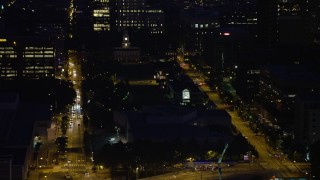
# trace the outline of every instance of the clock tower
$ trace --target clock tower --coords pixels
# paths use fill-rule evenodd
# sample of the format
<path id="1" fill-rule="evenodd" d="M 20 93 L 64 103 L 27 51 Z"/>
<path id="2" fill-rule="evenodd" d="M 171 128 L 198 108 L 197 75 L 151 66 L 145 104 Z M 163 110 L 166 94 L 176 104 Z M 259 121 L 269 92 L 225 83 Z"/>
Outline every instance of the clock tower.
<path id="1" fill-rule="evenodd" d="M 129 48 L 130 46 L 130 42 L 128 32 L 126 29 L 124 32 L 122 43 L 122 48 Z"/>

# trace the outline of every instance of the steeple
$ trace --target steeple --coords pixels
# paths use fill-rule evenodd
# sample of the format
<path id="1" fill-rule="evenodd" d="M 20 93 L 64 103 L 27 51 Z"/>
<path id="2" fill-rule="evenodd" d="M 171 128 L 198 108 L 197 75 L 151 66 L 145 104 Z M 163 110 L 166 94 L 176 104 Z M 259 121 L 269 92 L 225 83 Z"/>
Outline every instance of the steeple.
<path id="1" fill-rule="evenodd" d="M 0 3 L 0 34 L 2 34 L 3 36 L 4 32 L 4 23 L 3 20 L 4 22 L 2 15 L 3 17 L 4 11 L 4 5 L 1 5 Z"/>
<path id="2" fill-rule="evenodd" d="M 130 42 L 128 32 L 126 29 L 124 32 L 122 44 L 122 48 L 129 48 L 130 46 Z"/>

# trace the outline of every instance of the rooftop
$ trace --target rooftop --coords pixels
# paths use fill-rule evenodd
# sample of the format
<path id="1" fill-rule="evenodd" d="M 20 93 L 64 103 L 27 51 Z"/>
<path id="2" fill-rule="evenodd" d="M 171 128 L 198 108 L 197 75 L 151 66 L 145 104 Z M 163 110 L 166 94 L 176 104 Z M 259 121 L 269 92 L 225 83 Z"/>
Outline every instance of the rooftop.
<path id="1" fill-rule="evenodd" d="M 10 147 L 8 148 L 0 148 L 0 161 L 3 160 L 12 160 L 12 165 L 22 165 L 24 164 L 26 155 L 27 149 L 26 147 Z"/>
<path id="2" fill-rule="evenodd" d="M 320 85 L 320 78 L 319 80 L 320 75 L 319 72 L 317 72 L 312 68 L 308 66 L 294 65 L 268 65 L 270 66 L 266 66 L 263 68 L 268 75 L 278 81 L 280 84 L 290 86 L 297 86 L 308 85 L 315 87 L 319 87 Z"/>
<path id="3" fill-rule="evenodd" d="M 49 105 L 45 105 L 41 104 L 25 102 L 18 102 L 16 109 L 6 109 L 4 108 L 0 109 L 0 124 L 1 122 L 0 131 L 0 142 L 3 147 L 16 146 L 28 146 L 32 138 L 33 129 L 35 122 L 40 121 L 50 121 L 51 113 Z"/>

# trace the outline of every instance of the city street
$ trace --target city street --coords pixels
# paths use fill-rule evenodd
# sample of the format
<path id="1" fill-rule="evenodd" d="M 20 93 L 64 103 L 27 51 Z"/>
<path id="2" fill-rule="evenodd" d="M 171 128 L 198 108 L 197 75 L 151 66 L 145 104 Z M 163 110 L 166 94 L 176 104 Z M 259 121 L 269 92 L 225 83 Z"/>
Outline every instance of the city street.
<path id="1" fill-rule="evenodd" d="M 264 179 L 268 179 L 271 178 L 270 174 L 271 172 L 267 170 L 262 169 L 261 167 L 256 164 L 242 163 L 238 163 L 232 166 L 227 166 L 226 164 L 222 164 L 222 179 L 235 180 L 245 180 L 256 177 L 260 177 Z M 218 180 L 219 178 L 217 170 L 211 171 L 212 170 L 198 171 L 194 171 L 190 169 L 191 170 L 185 170 L 173 173 L 170 173 L 162 175 L 145 178 L 141 178 L 144 180 L 167 180 L 171 179 L 184 180 L 202 180 L 200 179 L 207 180 L 207 179 L 214 180 Z"/>
<path id="2" fill-rule="evenodd" d="M 262 168 L 271 172 L 270 175 L 274 175 L 276 177 L 300 177 L 306 174 L 301 173 L 299 167 L 291 161 L 289 159 L 281 160 L 274 156 L 272 151 L 268 146 L 263 136 L 258 136 L 254 133 L 252 131 L 249 127 L 247 123 L 238 116 L 236 112 L 228 110 L 227 105 L 221 100 L 217 92 L 213 92 L 207 84 L 203 84 L 198 87 L 208 95 L 209 99 L 214 102 L 219 109 L 224 109 L 231 115 L 233 124 L 242 135 L 247 138 L 248 142 L 254 146 L 257 150 L 259 154 L 259 158 L 255 162 L 259 164 Z M 205 82 L 204 76 L 200 72 L 196 70 L 191 68 L 183 62 L 183 57 L 178 56 L 178 62 L 185 72 L 185 74 L 189 76 L 197 85 L 199 81 L 201 82 Z"/>
<path id="3" fill-rule="evenodd" d="M 74 89 L 76 93 L 76 97 L 73 104 L 70 108 L 67 115 L 69 119 L 69 126 L 66 133 L 67 141 L 67 151 L 65 152 L 64 159 L 66 160 L 59 159 L 57 164 L 54 160 L 54 154 L 57 150 L 56 144 L 53 142 L 45 142 L 41 149 L 40 148 L 39 157 L 36 163 L 38 168 L 30 173 L 30 179 L 66 179 L 65 175 L 68 175 L 74 179 L 92 179 L 90 180 L 101 179 L 98 174 L 92 172 L 92 159 L 86 158 L 86 157 L 83 151 L 83 136 L 85 128 L 83 124 L 82 105 L 81 83 L 82 79 L 81 72 L 81 66 L 77 57 L 78 56 L 77 52 L 73 51 L 69 51 L 68 72 L 68 78 L 60 78 L 72 82 Z M 57 137 L 61 136 L 63 135 L 59 127 L 57 130 Z M 56 121 L 55 117 L 52 121 Z M 63 114 L 60 114 L 61 118 Z"/>

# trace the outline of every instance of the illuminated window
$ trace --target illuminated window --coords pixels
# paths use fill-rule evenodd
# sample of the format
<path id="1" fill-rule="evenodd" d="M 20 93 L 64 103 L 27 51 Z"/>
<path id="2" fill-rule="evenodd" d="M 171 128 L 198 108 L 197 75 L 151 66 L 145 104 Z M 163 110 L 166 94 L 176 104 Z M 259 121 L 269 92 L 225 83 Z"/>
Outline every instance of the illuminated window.
<path id="1" fill-rule="evenodd" d="M 185 100 L 190 99 L 190 91 L 188 89 L 184 89 L 182 92 L 182 99 Z"/>

